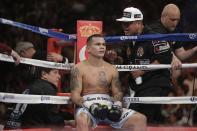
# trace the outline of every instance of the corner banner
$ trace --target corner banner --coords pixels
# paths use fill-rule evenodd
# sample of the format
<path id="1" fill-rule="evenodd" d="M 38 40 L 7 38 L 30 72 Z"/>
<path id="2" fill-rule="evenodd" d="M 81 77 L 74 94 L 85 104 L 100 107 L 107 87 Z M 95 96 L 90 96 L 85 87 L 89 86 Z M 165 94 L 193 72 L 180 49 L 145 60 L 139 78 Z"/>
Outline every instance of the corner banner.
<path id="1" fill-rule="evenodd" d="M 102 21 L 84 21 L 80 20 L 78 21 L 77 22 L 77 60 L 76 58 L 77 62 L 77 63 L 84 60 L 88 57 L 88 55 L 86 51 L 86 41 L 88 37 L 94 34 L 98 34 L 102 33 L 103 24 Z"/>

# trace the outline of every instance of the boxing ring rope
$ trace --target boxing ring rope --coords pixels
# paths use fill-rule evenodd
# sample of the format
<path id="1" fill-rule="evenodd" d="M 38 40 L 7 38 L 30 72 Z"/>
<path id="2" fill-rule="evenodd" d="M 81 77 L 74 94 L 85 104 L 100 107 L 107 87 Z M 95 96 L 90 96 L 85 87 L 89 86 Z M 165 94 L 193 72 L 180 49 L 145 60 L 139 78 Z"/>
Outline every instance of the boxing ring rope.
<path id="1" fill-rule="evenodd" d="M 29 65 L 37 66 L 42 67 L 57 69 L 65 70 L 69 70 L 73 67 L 74 63 L 59 63 L 47 61 L 32 59 L 26 58 L 22 58 L 21 56 L 20 63 L 21 63 Z M 1 54 L 0 52 L 0 60 L 3 61 L 10 62 L 14 62 L 13 58 L 12 57 L 5 54 Z"/>
<path id="2" fill-rule="evenodd" d="M 118 70 L 119 71 L 128 71 L 143 70 L 151 70 L 164 69 L 168 69 L 172 68 L 170 64 L 153 64 L 149 65 L 116 65 L 116 67 Z M 197 67 L 197 63 L 192 63 L 188 64 L 182 64 L 182 68 L 195 68 Z"/>
<path id="3" fill-rule="evenodd" d="M 71 70 L 71 69 L 74 65 L 74 63 L 59 63 L 46 61 L 33 59 L 26 58 L 22 58 L 21 56 L 21 63 L 29 65 L 37 66 L 42 67 L 51 68 L 65 70 Z M 152 64 L 150 65 L 115 65 L 119 72 L 120 71 L 127 71 L 144 70 L 149 70 L 164 69 L 168 69 L 172 68 L 170 64 Z M 13 63 L 14 61 L 12 57 L 5 54 L 1 54 L 0 52 L 0 60 L 2 61 L 11 62 Z M 197 63 L 193 63 L 189 64 L 182 64 L 182 68 L 195 68 L 197 67 Z"/>
<path id="4" fill-rule="evenodd" d="M 68 104 L 69 102 L 70 97 L 61 96 L 57 96 L 43 95 L 38 95 L 22 94 L 6 93 L 1 93 L 0 91 L 0 102 L 15 103 L 19 103 L 36 104 L 42 104 L 40 103 L 47 104 Z"/>
<path id="5" fill-rule="evenodd" d="M 156 40 L 179 41 L 197 41 L 197 34 L 195 33 L 178 33 L 176 34 L 155 34 L 135 36 L 109 36 L 105 37 L 106 42 L 113 42 L 134 41 L 132 40 L 139 41 Z M 0 101 L 2 102 L 17 103 L 29 103 L 34 104 L 38 103 L 59 104 L 68 104 L 69 100 L 69 97 L 59 96 L 27 95 L 21 94 L 5 93 L 1 93 L 0 91 Z M 164 104 L 196 104 L 197 102 L 197 97 L 155 97 L 152 99 L 153 97 L 124 97 L 124 102 L 141 103 Z M 0 18 L 0 23 L 9 25 L 13 26 L 32 31 L 33 32 L 47 36 L 52 37 L 58 38 L 67 41 L 76 41 L 76 35 L 71 35 L 58 32 L 40 27 L 33 26 L 9 20 L 2 18 Z M 74 65 L 74 63 L 65 63 L 67 64 L 51 62 L 47 61 L 31 59 L 27 58 L 21 58 L 21 63 L 31 65 L 43 67 L 59 69 L 66 70 L 70 70 Z M 117 67 L 118 71 L 124 71 L 145 70 L 166 69 L 170 69 L 172 65 L 168 64 L 159 64 L 155 65 L 114 65 Z M 10 56 L 4 54 L 0 54 L 0 60 L 3 61 L 10 62 L 14 62 L 13 58 Z M 195 68 L 197 67 L 197 63 L 194 63 L 190 64 L 182 64 L 182 68 Z"/>
<path id="6" fill-rule="evenodd" d="M 0 102 L 15 103 L 20 103 L 37 104 L 41 104 L 39 103 L 48 104 L 70 104 L 70 97 L 68 96 L 59 96 L 41 95 L 20 94 L 8 93 L 1 93 L 0 91 Z M 154 97 L 154 100 L 153 97 L 125 97 L 123 98 L 123 102 L 128 103 L 138 103 L 155 104 L 197 104 L 197 97 L 192 96 L 189 96 L 185 97 Z"/>
<path id="7" fill-rule="evenodd" d="M 59 32 L 58 32 L 48 29 L 40 27 L 33 26 L 17 22 L 9 20 L 2 18 L 0 18 L 0 23 L 9 25 L 17 27 L 31 31 L 39 34 L 51 37 L 53 37 L 69 41 L 74 41 L 76 40 L 76 36 L 74 35 L 69 35 Z"/>
<path id="8" fill-rule="evenodd" d="M 107 43 L 114 42 L 119 42 L 136 41 L 140 41 L 157 40 L 175 41 L 197 41 L 197 33 L 175 33 L 173 34 L 151 34 L 135 36 L 109 36 L 105 37 L 105 39 Z M 0 18 L 0 23 L 9 25 L 17 27 L 24 29 L 40 34 L 51 37 L 53 37 L 61 39 L 67 41 L 75 42 L 77 38 L 76 39 L 76 35 L 65 34 L 60 32 L 58 32 L 48 29 L 40 27 L 38 27 L 21 23 L 10 20 L 4 19 L 5 18 Z"/>

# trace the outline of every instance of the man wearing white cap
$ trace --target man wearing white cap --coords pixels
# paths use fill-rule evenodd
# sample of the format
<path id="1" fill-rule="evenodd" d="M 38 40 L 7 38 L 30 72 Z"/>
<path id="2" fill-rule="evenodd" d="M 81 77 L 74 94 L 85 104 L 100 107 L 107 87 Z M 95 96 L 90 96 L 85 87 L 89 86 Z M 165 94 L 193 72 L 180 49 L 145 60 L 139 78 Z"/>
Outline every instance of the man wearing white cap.
<path id="1" fill-rule="evenodd" d="M 140 70 L 131 72 L 130 73 L 128 80 L 130 88 L 135 91 L 135 96 L 138 97 L 143 97 L 150 96 L 154 97 L 159 96 L 167 96 L 169 92 L 170 92 L 172 87 L 171 86 L 170 74 L 169 70 L 165 69 L 161 70 L 147 71 Z M 133 41 L 127 50 L 127 56 L 129 59 L 127 64 L 145 65 L 150 64 L 170 64 L 172 60 L 172 56 L 171 51 L 169 44 L 165 42 L 151 41 L 143 41 L 137 42 Z M 154 32 L 147 27 L 143 25 L 143 16 L 142 12 L 138 9 L 133 7 L 129 7 L 124 9 L 122 18 L 116 19 L 117 21 L 121 22 L 125 35 L 135 35 L 154 34 Z M 160 122 L 161 114 L 160 109 L 161 105 L 141 104 L 131 104 L 130 107 L 131 108 L 140 112 L 146 115 L 148 120 L 148 123 L 152 123 L 151 124 Z"/>
<path id="2" fill-rule="evenodd" d="M 143 16 L 142 12 L 138 9 L 133 7 L 128 7 L 130 8 L 125 8 L 123 12 L 123 17 L 119 19 L 116 19 L 116 21 L 118 21 L 122 22 L 123 28 L 126 36 L 127 35 L 138 35 L 142 33 L 144 27 L 142 22 L 143 18 Z M 135 26 L 131 26 L 131 29 L 128 28 L 130 28 L 130 25 L 134 25 Z"/>

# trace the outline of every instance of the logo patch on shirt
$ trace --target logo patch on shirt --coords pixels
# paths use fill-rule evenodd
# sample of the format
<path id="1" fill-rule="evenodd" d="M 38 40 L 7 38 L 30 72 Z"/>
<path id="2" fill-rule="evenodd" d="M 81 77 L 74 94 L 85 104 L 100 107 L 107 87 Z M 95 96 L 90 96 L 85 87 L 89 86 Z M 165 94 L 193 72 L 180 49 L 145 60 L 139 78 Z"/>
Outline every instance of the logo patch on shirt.
<path id="1" fill-rule="evenodd" d="M 148 59 L 135 59 L 135 64 L 140 65 L 146 65 L 150 64 L 150 60 Z"/>
<path id="2" fill-rule="evenodd" d="M 154 53 L 157 54 L 158 54 L 169 51 L 170 50 L 170 46 L 168 42 L 164 41 L 153 41 L 152 43 L 154 47 Z"/>
<path id="3" fill-rule="evenodd" d="M 144 55 L 144 51 L 143 47 L 139 47 L 137 50 L 137 55 L 138 57 L 142 57 Z"/>

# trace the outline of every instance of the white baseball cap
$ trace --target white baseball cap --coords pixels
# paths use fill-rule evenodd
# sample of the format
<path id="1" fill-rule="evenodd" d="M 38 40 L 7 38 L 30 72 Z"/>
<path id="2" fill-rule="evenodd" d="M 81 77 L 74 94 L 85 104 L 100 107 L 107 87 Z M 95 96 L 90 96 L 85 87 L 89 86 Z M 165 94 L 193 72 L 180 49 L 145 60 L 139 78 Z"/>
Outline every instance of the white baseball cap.
<path id="1" fill-rule="evenodd" d="M 127 7 L 129 8 L 125 8 L 123 12 L 123 17 L 118 19 L 116 19 L 116 21 L 125 22 L 130 22 L 139 20 L 143 20 L 143 16 L 142 12 L 138 9 L 133 7 Z"/>

